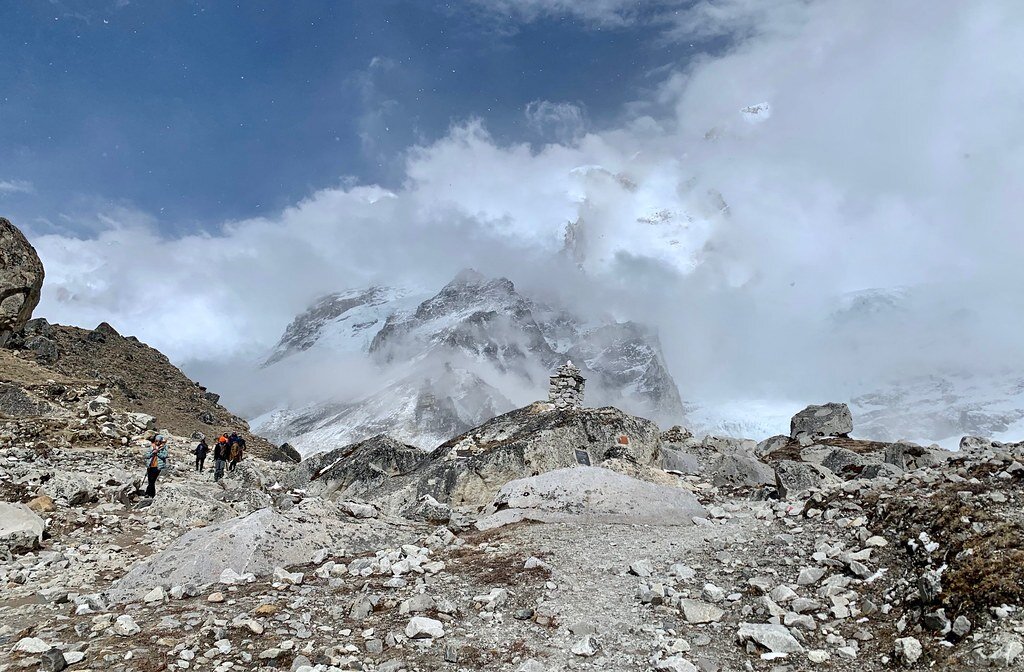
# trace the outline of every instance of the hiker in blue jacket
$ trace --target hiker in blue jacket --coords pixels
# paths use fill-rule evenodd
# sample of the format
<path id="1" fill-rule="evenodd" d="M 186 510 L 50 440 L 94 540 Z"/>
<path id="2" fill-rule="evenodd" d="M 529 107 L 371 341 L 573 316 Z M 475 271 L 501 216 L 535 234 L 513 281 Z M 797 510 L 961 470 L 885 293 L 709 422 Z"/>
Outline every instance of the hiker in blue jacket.
<path id="1" fill-rule="evenodd" d="M 150 498 L 155 497 L 156 491 L 156 481 L 162 469 L 165 468 L 168 456 L 167 439 L 162 435 L 158 434 L 151 440 L 147 455 L 147 475 L 148 483 L 145 495 Z"/>

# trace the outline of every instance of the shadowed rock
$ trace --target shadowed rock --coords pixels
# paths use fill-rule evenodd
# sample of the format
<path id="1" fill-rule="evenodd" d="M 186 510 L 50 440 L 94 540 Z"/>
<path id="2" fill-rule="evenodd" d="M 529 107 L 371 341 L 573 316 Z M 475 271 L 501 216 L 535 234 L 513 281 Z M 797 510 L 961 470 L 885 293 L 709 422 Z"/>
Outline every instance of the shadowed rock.
<path id="1" fill-rule="evenodd" d="M 33 311 L 39 303 L 44 276 L 44 269 L 36 251 L 18 228 L 5 218 L 0 218 L 0 346 L 4 346 L 13 333 L 21 330 L 30 319 Z"/>

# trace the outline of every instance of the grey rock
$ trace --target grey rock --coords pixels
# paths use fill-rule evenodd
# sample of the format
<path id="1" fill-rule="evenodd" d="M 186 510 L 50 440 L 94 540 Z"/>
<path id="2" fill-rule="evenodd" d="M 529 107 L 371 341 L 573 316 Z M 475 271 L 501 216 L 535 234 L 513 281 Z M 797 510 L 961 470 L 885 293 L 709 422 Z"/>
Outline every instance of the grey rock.
<path id="1" fill-rule="evenodd" d="M 797 585 L 804 586 L 813 585 L 823 578 L 827 571 L 826 569 L 818 567 L 807 567 L 800 570 L 797 580 Z"/>
<path id="2" fill-rule="evenodd" d="M 706 513 L 691 493 L 679 488 L 657 485 L 599 467 L 577 467 L 548 472 L 535 477 L 508 482 L 493 501 L 496 512 L 476 522 L 479 529 L 488 529 L 523 520 L 532 520 L 541 522 L 578 521 L 691 526 L 693 516 L 706 517 Z"/>
<path id="3" fill-rule="evenodd" d="M 992 664 L 998 667 L 1009 667 L 1013 665 L 1016 660 L 1024 650 L 1024 646 L 1018 638 L 1011 638 L 1001 644 L 999 648 L 987 657 Z"/>
<path id="4" fill-rule="evenodd" d="M 951 628 L 951 632 L 954 637 L 958 639 L 964 638 L 971 631 L 972 625 L 970 621 L 966 616 L 960 614 L 953 622 Z"/>
<path id="5" fill-rule="evenodd" d="M 68 664 L 61 650 L 57 648 L 52 648 L 42 654 L 39 666 L 40 672 L 60 672 L 66 668 Z"/>
<path id="6" fill-rule="evenodd" d="M 754 454 L 759 457 L 764 457 L 788 445 L 792 438 L 784 435 L 775 435 L 758 443 L 754 450 Z"/>
<path id="7" fill-rule="evenodd" d="M 810 405 L 791 418 L 791 438 L 796 438 L 803 434 L 811 436 L 844 436 L 853 431 L 852 415 L 848 406 L 843 403 L 829 403 L 822 405 Z"/>
<path id="8" fill-rule="evenodd" d="M 445 635 L 443 625 L 440 621 L 429 618 L 419 616 L 411 618 L 405 629 L 406 636 L 413 639 L 422 638 L 439 638 Z"/>
<path id="9" fill-rule="evenodd" d="M 740 623 L 737 635 L 738 640 L 741 644 L 752 641 L 774 653 L 797 653 L 805 651 L 803 646 L 795 639 L 790 631 L 784 625 L 770 624 Z"/>
<path id="10" fill-rule="evenodd" d="M 925 604 L 930 604 L 936 602 L 942 591 L 941 576 L 937 571 L 927 571 L 918 578 L 918 588 L 921 600 Z"/>
<path id="11" fill-rule="evenodd" d="M 654 571 L 650 559 L 642 559 L 634 562 L 630 565 L 629 570 L 631 574 L 641 577 L 651 577 Z"/>
<path id="12" fill-rule="evenodd" d="M 219 580 L 222 572 L 229 568 L 238 574 L 270 575 L 275 568 L 309 563 L 319 550 L 341 545 L 355 552 L 376 550 L 388 544 L 411 541 L 412 533 L 372 521 L 354 521 L 343 516 L 334 504 L 315 498 L 305 500 L 282 513 L 267 508 L 184 534 L 167 549 L 139 563 L 113 585 L 110 591 L 111 598 L 118 602 L 139 598 L 156 584 L 164 586 L 211 583 Z"/>
<path id="13" fill-rule="evenodd" d="M 655 670 L 671 672 L 697 672 L 698 668 L 681 655 L 678 654 L 659 661 L 654 666 Z"/>
<path id="14" fill-rule="evenodd" d="M 684 598 L 680 602 L 680 607 L 687 622 L 693 624 L 717 622 L 721 620 L 725 612 L 721 609 L 711 604 L 702 601 Z"/>
<path id="15" fill-rule="evenodd" d="M 404 444 L 388 436 L 378 435 L 364 441 L 337 449 L 316 454 L 303 460 L 283 480 L 283 485 L 290 488 L 303 489 L 313 494 L 327 494 L 336 492 L 341 496 L 362 496 L 376 491 L 389 479 L 412 472 L 427 457 L 418 448 Z"/>
<path id="16" fill-rule="evenodd" d="M 25 505 L 0 502 L 0 555 L 31 551 L 39 547 L 42 540 L 46 522 Z"/>
<path id="17" fill-rule="evenodd" d="M 775 484 L 781 499 L 793 498 L 812 489 L 818 489 L 827 484 L 840 483 L 839 479 L 827 469 L 815 464 L 790 460 L 781 460 L 775 463 Z"/>
<path id="18" fill-rule="evenodd" d="M 477 428 L 438 447 L 421 467 L 408 488 L 416 498 L 426 493 L 451 506 L 485 506 L 491 503 L 507 483 L 520 479 L 527 482 L 531 476 L 542 478 L 546 472 L 566 471 L 579 466 L 578 452 L 585 451 L 594 466 L 611 457 L 644 466 L 658 466 L 660 446 L 660 432 L 654 422 L 627 414 L 615 408 L 568 410 L 552 410 L 548 404 L 525 407 L 497 417 Z"/>
<path id="19" fill-rule="evenodd" d="M 4 346 L 15 332 L 19 332 L 31 318 L 32 312 L 39 303 L 44 276 L 44 268 L 34 248 L 20 230 L 7 219 L 0 217 L 0 346 Z"/>
<path id="20" fill-rule="evenodd" d="M 573 644 L 570 650 L 574 654 L 581 657 L 591 657 L 597 654 L 601 647 L 600 643 L 593 634 L 588 634 Z"/>

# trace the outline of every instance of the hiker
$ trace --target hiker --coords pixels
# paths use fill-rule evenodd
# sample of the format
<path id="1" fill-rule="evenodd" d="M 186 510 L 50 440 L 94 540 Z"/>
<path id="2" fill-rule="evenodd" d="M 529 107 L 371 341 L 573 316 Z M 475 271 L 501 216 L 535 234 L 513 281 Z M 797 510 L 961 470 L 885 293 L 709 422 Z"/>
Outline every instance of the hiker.
<path id="1" fill-rule="evenodd" d="M 214 481 L 218 481 L 224 476 L 224 466 L 228 456 L 228 437 L 222 434 L 217 440 L 214 447 L 213 455 L 215 464 Z"/>
<path id="2" fill-rule="evenodd" d="M 147 458 L 148 462 L 147 473 L 148 484 L 145 494 L 146 497 L 151 498 L 155 497 L 156 491 L 156 481 L 162 469 L 165 468 L 168 455 L 167 439 L 162 435 L 158 434 L 151 440 Z"/>
<path id="3" fill-rule="evenodd" d="M 194 453 L 196 457 L 196 470 L 201 473 L 203 470 L 205 460 L 209 451 L 209 448 L 204 438 L 201 438 L 199 444 L 194 448 Z"/>
<path id="4" fill-rule="evenodd" d="M 232 433 L 228 439 L 229 451 L 229 461 L 230 459 L 229 471 L 234 471 L 237 464 L 243 457 L 243 452 L 245 448 L 245 441 L 236 433 Z"/>

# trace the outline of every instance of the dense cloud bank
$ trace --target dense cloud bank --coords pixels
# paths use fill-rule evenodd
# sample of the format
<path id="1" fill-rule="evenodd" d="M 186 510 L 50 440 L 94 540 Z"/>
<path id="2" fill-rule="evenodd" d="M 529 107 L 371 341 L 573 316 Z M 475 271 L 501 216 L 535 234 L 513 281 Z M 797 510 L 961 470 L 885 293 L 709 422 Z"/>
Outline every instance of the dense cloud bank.
<path id="1" fill-rule="evenodd" d="M 273 216 L 225 223 L 209 234 L 167 238 L 153 217 L 121 207 L 98 213 L 89 237 L 33 236 L 49 272 L 40 313 L 57 321 L 88 325 L 107 320 L 201 370 L 265 353 L 295 313 L 323 292 L 377 282 L 438 287 L 465 265 L 509 277 L 533 291 L 558 293 L 574 304 L 656 324 L 684 398 L 847 393 L 891 376 L 933 372 L 941 367 L 996 368 L 1022 360 L 1019 254 L 1024 247 L 1019 178 L 1024 170 L 1024 75 L 1017 56 L 1024 41 L 1024 6 L 1014 1 L 980 3 L 802 2 L 701 4 L 682 14 L 628 11 L 630 4 L 607 0 L 581 18 L 606 26 L 650 25 L 658 40 L 729 35 L 730 48 L 666 72 L 654 92 L 625 109 L 615 127 L 587 128 L 586 115 L 568 102 L 537 101 L 524 110 L 530 127 L 553 125 L 546 136 L 561 139 L 545 146 L 497 143 L 487 132 L 485 119 L 456 123 L 443 139 L 408 149 L 404 184 L 393 190 L 347 182 L 321 191 Z M 535 22 L 570 5 L 531 0 L 520 19 Z M 571 253 L 562 255 L 567 223 L 581 221 Z"/>

